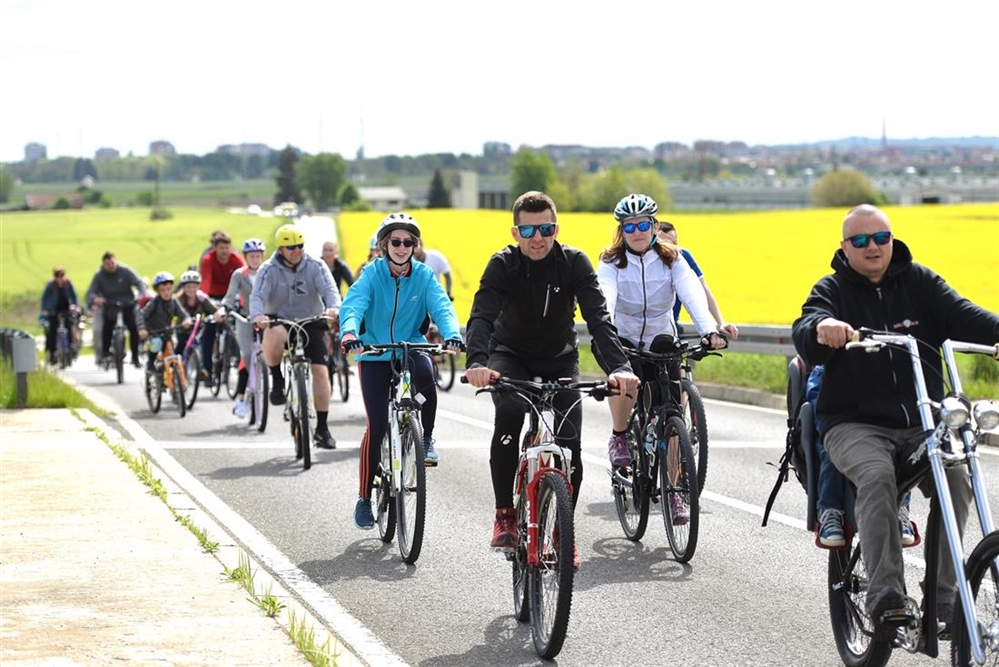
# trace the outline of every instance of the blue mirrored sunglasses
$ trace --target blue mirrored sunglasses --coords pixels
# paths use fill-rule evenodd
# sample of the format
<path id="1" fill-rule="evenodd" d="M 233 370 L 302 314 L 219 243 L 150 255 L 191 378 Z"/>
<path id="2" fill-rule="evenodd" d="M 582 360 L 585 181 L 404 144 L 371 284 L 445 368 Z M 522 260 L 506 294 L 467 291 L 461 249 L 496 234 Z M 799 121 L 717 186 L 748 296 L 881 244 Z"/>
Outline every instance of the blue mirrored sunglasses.
<path id="1" fill-rule="evenodd" d="M 520 235 L 526 239 L 530 239 L 539 231 L 542 237 L 548 238 L 553 236 L 555 232 L 555 224 L 542 224 L 538 225 L 518 225 L 517 228 Z"/>
<path id="2" fill-rule="evenodd" d="M 300 250 L 304 248 L 304 244 L 296 244 L 292 245 L 288 245 L 282 246 L 284 248 L 290 251 Z"/>
<path id="3" fill-rule="evenodd" d="M 872 239 L 876 245 L 883 246 L 890 242 L 892 237 L 891 232 L 886 231 L 882 231 L 871 234 L 856 234 L 843 240 L 849 241 L 854 248 L 866 248 L 870 243 Z"/>
<path id="4" fill-rule="evenodd" d="M 638 223 L 623 223 L 622 226 L 624 233 L 629 234 L 635 233 L 636 229 L 641 232 L 648 232 L 652 225 L 652 221 L 643 221 Z"/>

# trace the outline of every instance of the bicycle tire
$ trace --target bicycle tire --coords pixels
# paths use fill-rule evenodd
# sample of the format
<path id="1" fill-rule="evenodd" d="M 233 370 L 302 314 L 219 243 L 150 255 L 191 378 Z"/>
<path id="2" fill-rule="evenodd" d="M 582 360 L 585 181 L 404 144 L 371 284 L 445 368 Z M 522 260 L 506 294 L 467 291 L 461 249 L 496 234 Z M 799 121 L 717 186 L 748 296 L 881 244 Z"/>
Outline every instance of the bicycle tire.
<path id="1" fill-rule="evenodd" d="M 670 416 L 661 427 L 659 465 L 661 492 L 660 504 L 662 511 L 667 539 L 674 557 L 678 562 L 685 563 L 691 560 L 696 550 L 699 522 L 699 490 L 697 486 L 697 472 L 686 426 L 680 417 Z M 670 463 L 674 456 L 679 467 L 675 483 L 670 478 L 672 474 Z M 681 506 L 674 507 L 674 497 Z M 686 513 L 686 522 L 683 518 L 684 509 Z"/>
<path id="2" fill-rule="evenodd" d="M 301 454 L 304 470 L 309 470 L 312 466 L 308 396 L 305 373 L 301 366 L 296 366 L 294 371 L 297 400 L 296 406 L 297 410 L 298 432 L 296 436 L 297 444 L 297 449 Z"/>
<path id="3" fill-rule="evenodd" d="M 645 449 L 642 434 L 644 433 L 638 413 L 634 413 L 628 429 L 628 438 L 633 462 L 626 468 L 616 468 L 611 471 L 612 490 L 618 518 L 626 538 L 631 541 L 639 541 L 645 534 L 648 522 L 650 500 L 649 487 L 654 485 L 649 474 L 649 462 L 651 458 Z"/>
<path id="4" fill-rule="evenodd" d="M 978 621 L 978 631 L 981 638 L 981 628 L 994 628 L 999 627 L 999 572 L 999 530 L 987 534 L 973 550 L 969 558 L 966 570 L 975 604 L 975 614 Z M 967 623 L 961 604 L 956 600 L 954 618 L 952 624 L 952 666 L 963 667 L 974 664 L 972 657 Z M 999 664 L 999 649 L 993 644 L 991 648 L 986 645 L 986 664 Z"/>
<path id="5" fill-rule="evenodd" d="M 381 458 L 374 482 L 376 523 L 378 527 L 380 538 L 385 544 L 391 542 L 395 535 L 396 527 L 396 506 L 392 492 L 388 442 L 390 435 L 386 434 L 381 445 Z M 370 441 L 368 446 L 374 446 Z M 364 438 L 369 437 L 366 432 Z"/>
<path id="6" fill-rule="evenodd" d="M 572 562 L 575 542 L 571 498 L 565 478 L 556 473 L 548 472 L 542 475 L 537 491 L 538 543 L 539 566 L 530 572 L 529 596 L 532 627 L 532 638 L 537 655 L 543 659 L 552 659 L 561 651 L 567 632 L 572 601 L 574 570 Z"/>
<path id="7" fill-rule="evenodd" d="M 449 391 L 454 385 L 456 373 L 456 366 L 455 355 L 450 354 L 446 354 L 439 357 L 435 365 L 436 369 L 435 378 L 438 387 L 443 391 Z"/>
<path id="8" fill-rule="evenodd" d="M 216 335 L 215 344 L 212 353 L 211 365 L 209 371 L 209 376 L 212 382 L 211 387 L 211 393 L 213 397 L 218 397 L 221 390 L 222 356 L 224 348 L 224 333 L 221 332 Z"/>
<path id="9" fill-rule="evenodd" d="M 704 491 L 708 461 L 708 432 L 706 422 L 706 415 L 703 400 L 698 388 L 691 380 L 684 378 L 681 382 L 681 393 L 687 398 L 680 403 L 684 406 L 684 421 L 687 427 L 697 471 L 699 493 Z"/>
<path id="10" fill-rule="evenodd" d="M 240 355 L 238 345 L 234 335 L 228 333 L 226 340 L 222 361 L 222 382 L 226 389 L 226 394 L 232 401 L 237 397 L 237 390 Z"/>
<path id="11" fill-rule="evenodd" d="M 514 605 L 514 616 L 518 622 L 527 622 L 530 618 L 529 589 L 529 580 L 526 545 L 527 518 L 524 497 L 522 492 L 518 497 L 516 508 L 518 539 L 516 549 L 509 555 L 512 565 L 512 585 Z"/>
<path id="12" fill-rule="evenodd" d="M 200 354 L 197 350 L 193 350 L 184 363 L 184 369 L 187 382 L 187 408 L 189 411 L 193 407 L 197 397 L 200 381 L 201 363 Z"/>
<path id="13" fill-rule="evenodd" d="M 179 363 L 173 361 L 169 363 L 171 375 L 170 389 L 172 398 L 177 408 L 180 417 L 185 418 L 187 408 L 183 384 L 179 373 L 182 369 Z"/>
<path id="14" fill-rule="evenodd" d="M 123 384 L 124 380 L 124 361 L 125 355 L 124 344 L 125 346 L 124 335 L 120 329 L 116 329 L 113 333 L 112 347 L 114 356 L 114 365 L 116 373 L 117 384 Z"/>
<path id="15" fill-rule="evenodd" d="M 255 418 L 257 431 L 261 433 L 265 431 L 267 424 L 269 405 L 269 373 L 261 355 L 258 353 L 253 364 L 254 371 L 256 375 L 255 382 L 255 388 L 250 402 L 251 408 L 251 425 Z"/>
<path id="16" fill-rule="evenodd" d="M 337 378 L 339 385 L 339 394 L 343 403 L 348 401 L 350 392 L 349 369 L 346 357 L 340 352 L 337 364 Z"/>
<path id="17" fill-rule="evenodd" d="M 419 412 L 411 412 L 404 415 L 400 423 L 402 492 L 396 495 L 398 535 L 398 545 L 401 557 L 408 564 L 415 563 L 421 552 L 424 532 L 426 503 L 426 470 L 422 429 Z"/>
<path id="18" fill-rule="evenodd" d="M 888 661 L 892 651 L 890 641 L 873 640 L 873 624 L 866 610 L 866 593 L 868 586 L 866 571 L 859 551 L 852 540 L 844 549 L 830 550 L 828 556 L 828 598 L 832 630 L 836 647 L 842 661 L 846 667 L 883 667 Z"/>
<path id="19" fill-rule="evenodd" d="M 57 364 L 60 369 L 64 369 L 70 366 L 72 361 L 68 340 L 68 331 L 61 325 L 57 331 L 56 340 L 56 356 Z"/>
<path id="20" fill-rule="evenodd" d="M 147 401 L 148 406 L 153 414 L 158 413 L 161 403 L 162 393 L 157 372 L 144 371 L 144 391 Z"/>

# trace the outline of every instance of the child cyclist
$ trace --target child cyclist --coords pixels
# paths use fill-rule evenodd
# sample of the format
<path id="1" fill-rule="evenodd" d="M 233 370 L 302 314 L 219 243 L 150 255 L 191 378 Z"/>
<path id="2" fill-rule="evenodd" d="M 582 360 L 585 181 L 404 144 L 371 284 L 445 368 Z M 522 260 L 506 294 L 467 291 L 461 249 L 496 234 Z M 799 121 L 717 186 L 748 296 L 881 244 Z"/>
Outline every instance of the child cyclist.
<path id="1" fill-rule="evenodd" d="M 140 339 L 146 341 L 149 337 L 151 331 L 158 331 L 166 328 L 178 321 L 184 329 L 189 328 L 193 323 L 188 313 L 173 297 L 174 276 L 168 272 L 161 272 L 156 274 L 153 280 L 153 286 L 156 293 L 138 313 L 137 324 Z M 152 372 L 155 359 L 162 345 L 151 344 L 147 349 L 146 372 Z"/>
<path id="2" fill-rule="evenodd" d="M 237 312 L 244 317 L 249 316 L 249 298 L 257 271 L 264 258 L 265 244 L 261 239 L 251 238 L 244 242 L 242 248 L 245 266 L 233 272 L 226 295 L 223 299 L 220 310 L 223 314 L 227 311 Z M 235 403 L 232 413 L 239 419 L 247 418 L 248 409 L 245 400 L 245 395 L 249 374 L 249 362 L 253 346 L 253 326 L 251 322 L 236 320 L 236 337 L 240 352 L 240 360 Z"/>
<path id="3" fill-rule="evenodd" d="M 217 316 L 217 307 L 204 293 L 199 291 L 201 277 L 198 271 L 192 269 L 182 273 L 179 283 L 180 292 L 174 297 L 184 309 L 192 318 L 201 315 L 203 319 Z M 178 336 L 178 348 L 183 349 L 187 344 L 190 332 L 184 332 L 183 337 Z M 200 368 L 205 369 L 207 364 L 211 363 L 210 359 L 206 360 L 202 359 Z"/>

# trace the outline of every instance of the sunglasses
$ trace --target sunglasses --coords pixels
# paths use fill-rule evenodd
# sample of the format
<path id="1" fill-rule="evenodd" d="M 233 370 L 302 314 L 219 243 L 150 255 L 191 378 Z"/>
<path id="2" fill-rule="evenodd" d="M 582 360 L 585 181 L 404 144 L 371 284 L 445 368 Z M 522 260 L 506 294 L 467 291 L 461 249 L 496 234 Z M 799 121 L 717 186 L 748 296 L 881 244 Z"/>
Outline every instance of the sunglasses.
<path id="1" fill-rule="evenodd" d="M 638 223 L 623 223 L 622 226 L 624 233 L 629 234 L 635 233 L 636 229 L 640 232 L 648 232 L 652 225 L 651 221 L 643 221 Z"/>
<path id="2" fill-rule="evenodd" d="M 844 239 L 844 241 L 849 241 L 854 248 L 866 248 L 870 243 L 873 240 L 876 245 L 881 246 L 888 244 L 891 240 L 892 236 L 891 232 L 886 231 L 882 231 L 871 234 L 858 234 Z"/>
<path id="3" fill-rule="evenodd" d="M 295 245 L 291 245 L 281 246 L 287 250 L 291 251 L 300 250 L 304 248 L 304 244 L 293 244 Z"/>
<path id="4" fill-rule="evenodd" d="M 403 246 L 406 248 L 411 248 L 415 245 L 415 241 L 411 239 L 399 239 L 395 238 L 389 240 L 391 245 L 396 248 Z"/>
<path id="5" fill-rule="evenodd" d="M 551 237 L 555 234 L 555 224 L 541 224 L 539 225 L 518 225 L 517 228 L 521 237 L 528 239 L 533 238 L 536 232 L 540 232 L 541 236 L 546 238 Z"/>

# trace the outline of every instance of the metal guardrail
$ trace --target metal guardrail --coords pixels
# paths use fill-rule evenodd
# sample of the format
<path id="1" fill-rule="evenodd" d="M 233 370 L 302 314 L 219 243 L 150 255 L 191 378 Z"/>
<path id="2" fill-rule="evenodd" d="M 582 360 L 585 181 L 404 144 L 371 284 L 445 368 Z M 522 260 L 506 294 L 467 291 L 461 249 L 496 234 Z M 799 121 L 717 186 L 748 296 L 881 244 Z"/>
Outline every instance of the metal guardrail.
<path id="1" fill-rule="evenodd" d="M 0 348 L 4 357 L 12 364 L 16 379 L 16 390 L 15 407 L 23 407 L 27 402 L 27 373 L 37 369 L 36 343 L 32 336 L 21 330 L 8 328 L 0 328 Z"/>
<path id="2" fill-rule="evenodd" d="M 792 358 L 797 354 L 792 339 L 790 326 L 778 326 L 748 325 L 737 324 L 739 331 L 739 340 L 730 341 L 728 351 L 776 355 Z M 589 346 L 590 338 L 585 323 L 577 323 L 576 332 L 581 345 Z"/>

